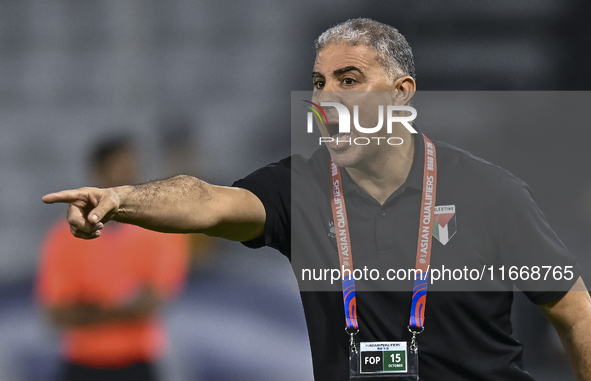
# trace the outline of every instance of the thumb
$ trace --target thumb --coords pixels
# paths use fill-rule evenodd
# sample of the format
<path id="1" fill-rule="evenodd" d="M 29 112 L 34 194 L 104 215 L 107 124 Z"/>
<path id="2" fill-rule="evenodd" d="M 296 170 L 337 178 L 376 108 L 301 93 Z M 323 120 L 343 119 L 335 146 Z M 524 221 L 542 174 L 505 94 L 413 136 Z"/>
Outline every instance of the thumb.
<path id="1" fill-rule="evenodd" d="M 90 213 L 88 219 L 89 222 L 94 224 L 102 220 L 102 219 L 106 213 L 96 210 L 99 208 L 94 208 Z"/>

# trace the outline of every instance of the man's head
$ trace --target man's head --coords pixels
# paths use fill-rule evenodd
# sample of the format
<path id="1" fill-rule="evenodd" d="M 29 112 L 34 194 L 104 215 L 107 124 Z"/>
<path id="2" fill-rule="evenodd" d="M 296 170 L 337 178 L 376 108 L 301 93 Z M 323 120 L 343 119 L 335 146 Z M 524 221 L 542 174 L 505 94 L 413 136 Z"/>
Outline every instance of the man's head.
<path id="1" fill-rule="evenodd" d="M 126 136 L 118 136 L 109 138 L 96 145 L 90 157 L 90 166 L 95 177 L 96 185 L 100 187 L 112 187 L 136 183 L 137 169 L 137 160 L 134 148 L 130 139 Z"/>
<path id="2" fill-rule="evenodd" d="M 414 77 L 414 64 L 410 47 L 402 35 L 395 28 L 367 19 L 354 19 L 335 26 L 329 29 L 318 38 L 315 45 L 317 53 L 312 76 L 314 87 L 313 99 L 316 103 L 329 102 L 340 103 L 348 108 L 352 117 L 355 105 L 359 111 L 357 123 L 367 129 L 379 125 L 378 105 L 407 105 L 412 97 L 416 88 Z M 322 136 L 335 138 L 327 146 L 335 163 L 340 166 L 353 167 L 363 163 L 379 161 L 390 155 L 396 147 L 380 145 L 373 139 L 378 135 L 362 133 L 352 128 L 350 134 L 339 134 L 339 120 L 337 110 L 332 107 L 326 107 L 327 123 L 318 123 Z M 398 137 L 406 141 L 413 141 L 405 127 L 398 123 L 394 123 L 390 137 Z M 357 139 L 372 142 L 367 145 L 357 145 L 352 143 Z M 336 144 L 337 139 L 349 141 L 353 144 Z M 388 116 L 382 114 L 383 120 Z M 385 132 L 385 127 L 379 132 Z"/>
<path id="3" fill-rule="evenodd" d="M 362 45 L 370 48 L 377 54 L 377 60 L 384 70 L 388 81 L 391 84 L 397 78 L 404 76 L 409 76 L 414 78 L 416 76 L 412 51 L 410 46 L 404 37 L 394 28 L 388 25 L 366 18 L 360 18 L 349 20 L 332 27 L 320 35 L 315 42 L 316 54 L 326 46 L 332 44 L 344 44 L 352 46 L 357 46 Z"/>

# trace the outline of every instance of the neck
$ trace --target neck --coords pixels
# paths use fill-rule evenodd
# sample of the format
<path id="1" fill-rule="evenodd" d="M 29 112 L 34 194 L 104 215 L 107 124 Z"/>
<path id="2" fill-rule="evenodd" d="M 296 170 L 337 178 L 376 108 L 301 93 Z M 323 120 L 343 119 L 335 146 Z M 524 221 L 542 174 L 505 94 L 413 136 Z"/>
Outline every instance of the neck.
<path id="1" fill-rule="evenodd" d="M 405 139 L 402 145 L 394 147 L 387 147 L 388 149 L 381 152 L 370 159 L 351 167 L 345 168 L 354 182 L 381 204 L 405 182 L 409 174 L 413 162 L 414 154 L 414 137 L 410 134 L 409 138 Z"/>

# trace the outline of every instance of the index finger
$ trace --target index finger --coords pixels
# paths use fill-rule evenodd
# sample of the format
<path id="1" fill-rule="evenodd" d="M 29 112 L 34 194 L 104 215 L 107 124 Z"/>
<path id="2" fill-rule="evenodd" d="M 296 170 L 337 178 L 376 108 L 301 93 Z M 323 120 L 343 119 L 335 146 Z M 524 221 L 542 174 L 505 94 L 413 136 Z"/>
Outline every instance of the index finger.
<path id="1" fill-rule="evenodd" d="M 83 198 L 84 193 L 79 190 L 65 190 L 63 191 L 47 194 L 42 197 L 42 201 L 45 203 L 50 204 L 61 202 L 66 203 L 70 203 L 74 202 Z"/>

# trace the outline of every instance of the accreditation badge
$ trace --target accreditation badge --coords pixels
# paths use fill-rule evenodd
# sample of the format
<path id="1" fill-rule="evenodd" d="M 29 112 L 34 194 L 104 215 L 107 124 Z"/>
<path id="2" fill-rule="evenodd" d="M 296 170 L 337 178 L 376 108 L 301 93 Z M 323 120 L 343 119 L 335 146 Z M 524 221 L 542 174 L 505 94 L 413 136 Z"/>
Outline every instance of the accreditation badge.
<path id="1" fill-rule="evenodd" d="M 350 347 L 350 352 L 349 356 L 350 364 L 350 380 L 362 381 L 378 379 L 382 381 L 400 381 L 411 380 L 415 381 L 419 380 L 418 365 L 418 348 L 411 349 L 406 341 L 398 341 L 394 342 L 362 342 Z"/>

